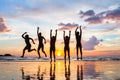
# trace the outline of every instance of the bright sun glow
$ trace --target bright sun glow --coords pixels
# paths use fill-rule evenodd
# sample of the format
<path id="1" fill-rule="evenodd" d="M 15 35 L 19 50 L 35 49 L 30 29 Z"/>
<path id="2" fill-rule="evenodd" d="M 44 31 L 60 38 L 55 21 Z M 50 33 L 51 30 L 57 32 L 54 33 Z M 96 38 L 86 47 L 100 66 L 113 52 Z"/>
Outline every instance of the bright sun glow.
<path id="1" fill-rule="evenodd" d="M 61 56 L 61 52 L 59 52 L 58 51 L 57 56 Z"/>

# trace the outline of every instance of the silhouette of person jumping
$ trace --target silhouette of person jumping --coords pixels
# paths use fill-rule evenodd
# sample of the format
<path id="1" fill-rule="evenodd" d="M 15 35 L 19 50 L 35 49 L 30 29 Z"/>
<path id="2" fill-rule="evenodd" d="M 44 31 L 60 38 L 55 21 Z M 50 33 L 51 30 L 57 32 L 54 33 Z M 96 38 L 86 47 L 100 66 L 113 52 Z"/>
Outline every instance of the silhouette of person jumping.
<path id="1" fill-rule="evenodd" d="M 55 55 L 55 45 L 57 34 L 57 29 L 55 35 L 56 36 L 52 36 L 52 30 L 50 30 L 50 58 L 52 62 L 52 53 L 53 51 L 54 61 L 56 60 Z"/>
<path id="2" fill-rule="evenodd" d="M 79 59 L 78 54 L 78 49 L 80 49 L 81 61 L 82 59 L 82 43 L 81 42 L 82 32 L 81 25 L 80 27 L 80 33 L 77 31 L 78 27 L 77 27 L 75 31 L 76 40 L 76 44 L 77 56 L 77 61 Z"/>
<path id="3" fill-rule="evenodd" d="M 23 53 L 21 57 L 24 57 L 25 51 L 28 50 L 28 52 L 35 51 L 37 50 L 35 49 L 31 49 L 31 46 L 30 41 L 31 39 L 34 45 L 35 43 L 33 39 L 28 36 L 30 35 L 25 34 L 28 32 L 26 32 L 22 34 L 22 38 L 26 39 L 25 40 L 26 45 L 24 49 L 23 48 Z"/>
<path id="4" fill-rule="evenodd" d="M 64 44 L 65 45 L 64 48 L 64 58 L 66 61 L 66 52 L 68 52 L 68 57 L 70 61 L 70 50 L 69 45 L 71 33 L 71 31 L 69 31 L 69 36 L 65 36 L 65 31 L 63 31 Z"/>
<path id="5" fill-rule="evenodd" d="M 45 57 L 47 57 L 46 52 L 45 54 L 44 48 L 43 39 L 45 44 L 46 43 L 46 39 L 43 37 L 41 31 L 39 34 L 39 26 L 37 29 L 37 32 L 39 43 L 37 51 L 39 56 L 39 58 L 41 58 L 40 53 L 40 49 L 42 49 L 43 54 L 44 52 Z"/>

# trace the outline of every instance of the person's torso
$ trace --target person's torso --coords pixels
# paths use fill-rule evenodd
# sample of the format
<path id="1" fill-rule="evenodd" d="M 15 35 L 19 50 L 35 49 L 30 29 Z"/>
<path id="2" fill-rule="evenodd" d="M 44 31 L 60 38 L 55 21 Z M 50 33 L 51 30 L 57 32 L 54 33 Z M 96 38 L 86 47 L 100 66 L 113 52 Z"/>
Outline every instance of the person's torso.
<path id="1" fill-rule="evenodd" d="M 43 37 L 41 36 L 38 37 L 39 43 L 39 45 L 43 44 Z"/>
<path id="2" fill-rule="evenodd" d="M 29 38 L 25 38 L 25 43 L 28 45 L 30 45 L 30 42 Z"/>
<path id="3" fill-rule="evenodd" d="M 65 47 L 69 47 L 69 44 L 70 38 L 66 38 L 64 39 Z"/>
<path id="4" fill-rule="evenodd" d="M 77 43 L 79 44 L 81 40 L 81 36 L 79 35 L 77 35 L 76 38 Z"/>
<path id="5" fill-rule="evenodd" d="M 55 47 L 56 38 L 54 38 L 52 37 L 50 42 L 50 46 Z"/>

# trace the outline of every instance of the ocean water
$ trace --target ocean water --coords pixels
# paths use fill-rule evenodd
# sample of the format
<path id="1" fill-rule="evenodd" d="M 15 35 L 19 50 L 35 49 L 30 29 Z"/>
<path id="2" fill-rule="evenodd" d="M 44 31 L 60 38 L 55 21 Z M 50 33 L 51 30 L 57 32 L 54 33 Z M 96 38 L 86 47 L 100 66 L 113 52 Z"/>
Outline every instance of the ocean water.
<path id="1" fill-rule="evenodd" d="M 85 61 L 78 61 L 74 60 L 69 62 L 69 61 L 64 62 L 64 60 L 57 60 L 56 62 L 42 61 L 1 61 L 0 64 L 0 80 L 120 80 L 120 61 L 111 61 L 92 61 L 94 60 L 89 61 L 83 60 Z"/>
<path id="2" fill-rule="evenodd" d="M 49 61 L 50 61 L 50 58 L 48 57 L 41 57 L 39 60 L 38 57 L 26 57 L 22 58 L 18 56 L 0 56 L 0 61 L 23 61 L 21 62 L 26 61 L 36 61 L 40 62 L 39 61 L 41 62 L 46 61 L 44 62 Z M 95 57 L 97 56 L 93 57 L 95 56 L 92 56 L 88 57 L 83 57 L 83 61 L 120 61 L 120 56 L 99 56 Z M 59 60 L 57 61 L 64 60 L 64 57 L 58 57 L 55 59 Z M 76 61 L 76 57 L 71 57 L 71 61 Z"/>

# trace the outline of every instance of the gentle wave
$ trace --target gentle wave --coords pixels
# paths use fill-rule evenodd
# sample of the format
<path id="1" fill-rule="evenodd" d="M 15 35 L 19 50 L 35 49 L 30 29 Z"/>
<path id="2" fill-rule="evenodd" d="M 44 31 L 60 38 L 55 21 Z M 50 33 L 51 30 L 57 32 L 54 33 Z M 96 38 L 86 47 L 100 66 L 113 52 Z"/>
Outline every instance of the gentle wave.
<path id="1" fill-rule="evenodd" d="M 39 57 L 26 57 L 22 58 L 17 56 L 0 56 L 0 61 L 50 61 L 50 58 L 48 57 L 43 57 L 39 59 L 37 58 Z M 120 60 L 120 56 L 101 56 L 99 57 L 83 57 L 83 60 L 81 61 L 119 61 Z M 60 60 L 64 60 L 64 58 L 62 57 L 57 58 L 55 59 L 59 61 Z M 76 57 L 71 57 L 71 61 L 76 61 Z M 80 62 L 80 59 L 79 60 Z"/>

